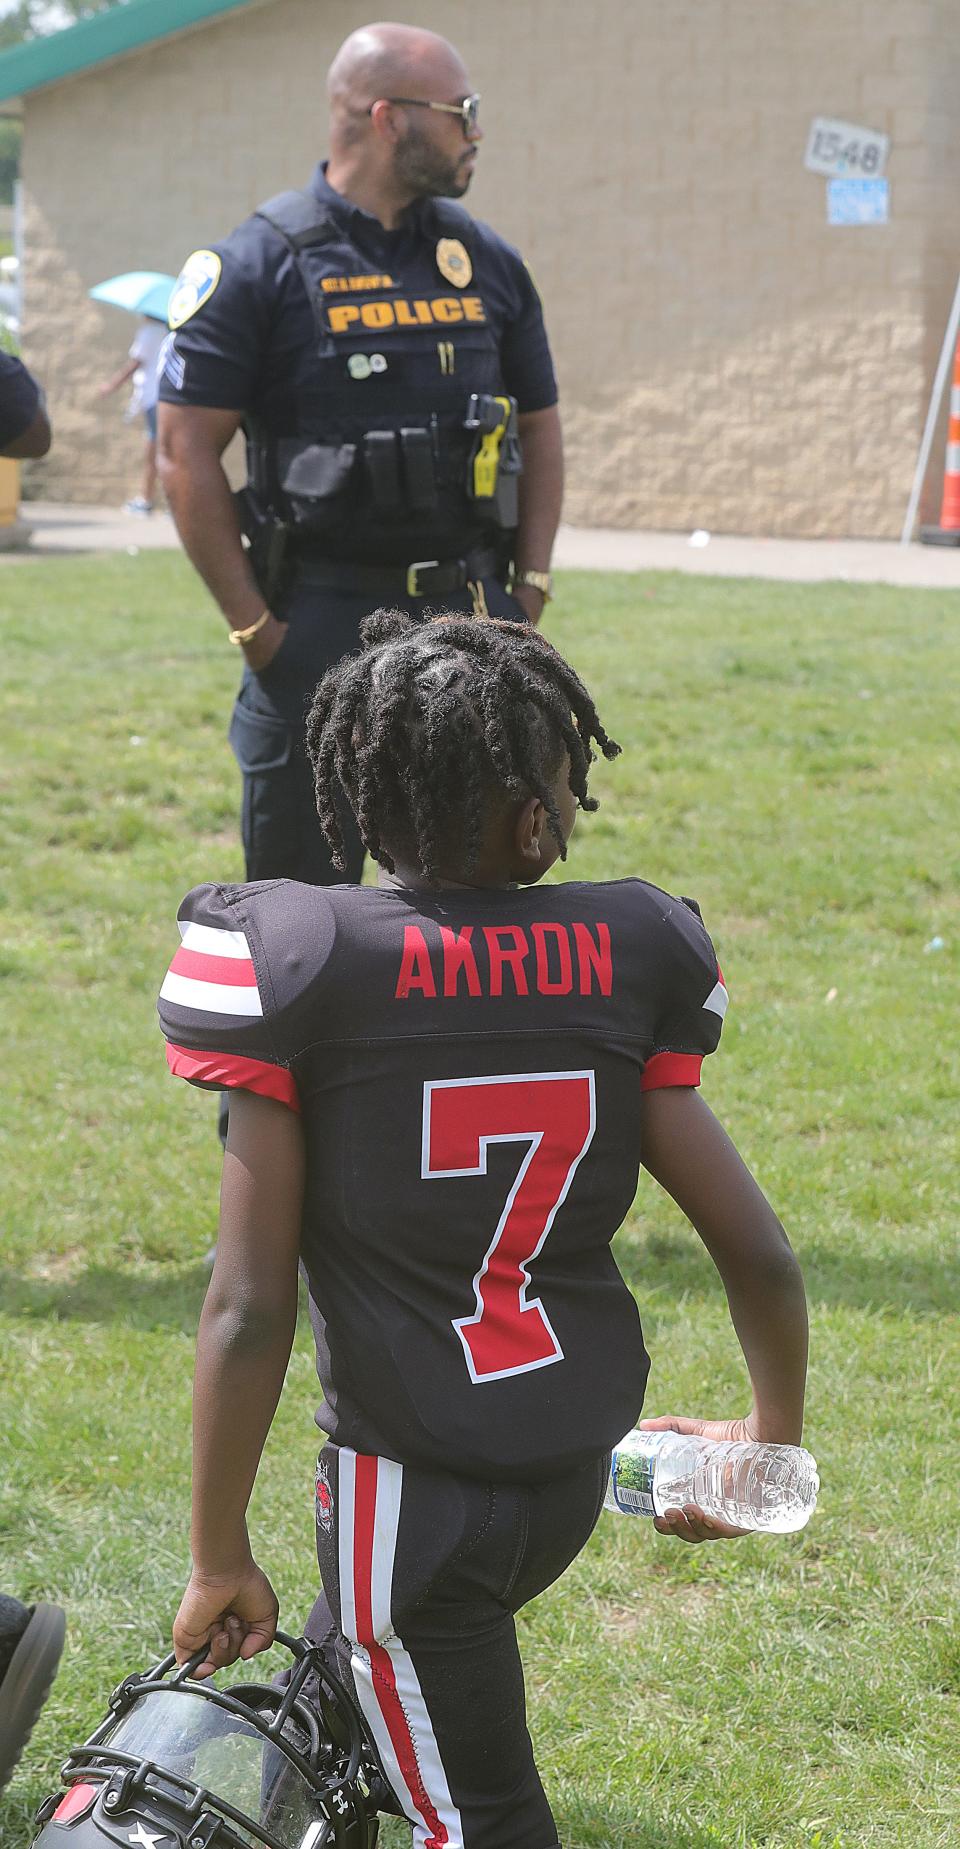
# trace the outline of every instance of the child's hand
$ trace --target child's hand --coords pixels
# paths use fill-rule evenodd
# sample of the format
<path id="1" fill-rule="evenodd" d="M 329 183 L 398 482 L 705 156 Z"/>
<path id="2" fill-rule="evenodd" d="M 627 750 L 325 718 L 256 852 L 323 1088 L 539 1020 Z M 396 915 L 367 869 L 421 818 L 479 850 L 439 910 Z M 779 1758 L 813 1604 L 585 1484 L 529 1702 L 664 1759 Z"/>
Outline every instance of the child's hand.
<path id="1" fill-rule="evenodd" d="M 193 1673 L 196 1679 L 203 1679 L 240 1658 L 245 1660 L 270 1647 L 275 1635 L 279 1613 L 278 1599 L 266 1577 L 251 1559 L 247 1567 L 235 1575 L 205 1579 L 195 1569 L 183 1597 L 173 1628 L 173 1646 L 179 1664 L 187 1662 L 205 1643 L 209 1646 L 207 1657 Z"/>
<path id="2" fill-rule="evenodd" d="M 709 1516 L 695 1503 L 687 1503 L 680 1507 L 670 1509 L 653 1520 L 657 1532 L 694 1544 L 726 1538 L 736 1538 L 751 1531 L 731 1525 L 714 1516 Z M 758 1434 L 751 1428 L 751 1417 L 725 1421 L 705 1420 L 671 1415 L 639 1421 L 639 1429 L 669 1431 L 720 1441 L 755 1442 Z"/>
<path id="3" fill-rule="evenodd" d="M 697 1504 L 685 1503 L 680 1507 L 668 1509 L 663 1515 L 654 1517 L 654 1526 L 657 1532 L 694 1544 L 726 1538 L 736 1538 L 751 1531 L 733 1526 L 714 1516 L 708 1516 Z"/>

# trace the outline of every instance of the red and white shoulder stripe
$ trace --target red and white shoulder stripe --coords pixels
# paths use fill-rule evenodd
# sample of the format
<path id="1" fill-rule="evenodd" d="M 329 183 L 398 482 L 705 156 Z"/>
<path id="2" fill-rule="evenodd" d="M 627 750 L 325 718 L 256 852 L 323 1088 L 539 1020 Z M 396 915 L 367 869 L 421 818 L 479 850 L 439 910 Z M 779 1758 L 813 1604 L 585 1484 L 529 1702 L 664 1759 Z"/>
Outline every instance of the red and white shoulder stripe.
<path id="1" fill-rule="evenodd" d="M 263 1008 L 247 938 L 243 931 L 225 929 L 179 920 L 182 943 L 170 966 L 160 992 L 161 999 L 192 1010 L 239 1017 L 263 1017 Z"/>
<path id="2" fill-rule="evenodd" d="M 703 1052 L 680 1052 L 667 1049 L 655 1053 L 646 1061 L 641 1078 L 641 1091 L 679 1087 L 697 1087 L 701 1083 Z M 718 965 L 716 983 L 701 1005 L 701 1012 L 716 1015 L 722 1023 L 728 1006 L 729 996 Z M 707 1037 L 712 1040 L 714 1031 L 719 1037 L 718 1029 L 709 1030 Z"/>
<path id="3" fill-rule="evenodd" d="M 300 1106 L 296 1082 L 290 1069 L 265 1056 L 270 1044 L 261 1026 L 264 1012 L 248 941 L 243 931 L 178 920 L 182 941 L 160 990 L 161 1020 L 167 1035 L 167 1062 L 172 1074 L 207 1087 L 248 1090 L 276 1100 L 299 1112 Z M 188 1048 L 178 1043 L 181 1037 L 213 1043 Z M 239 1036 L 245 1042 L 242 1054 L 233 1045 Z"/>
<path id="4" fill-rule="evenodd" d="M 718 966 L 717 974 L 718 980 L 702 1005 L 705 1011 L 716 1013 L 723 1020 L 730 1000 L 723 978 L 722 972 Z"/>

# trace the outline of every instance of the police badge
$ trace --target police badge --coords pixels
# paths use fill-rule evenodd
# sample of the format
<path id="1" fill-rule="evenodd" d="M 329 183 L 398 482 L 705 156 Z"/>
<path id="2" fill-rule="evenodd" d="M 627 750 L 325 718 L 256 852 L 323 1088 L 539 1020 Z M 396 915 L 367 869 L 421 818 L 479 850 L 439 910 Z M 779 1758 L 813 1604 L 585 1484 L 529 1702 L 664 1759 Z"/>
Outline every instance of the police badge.
<path id="1" fill-rule="evenodd" d="M 447 282 L 459 288 L 464 288 L 471 282 L 473 273 L 470 258 L 464 245 L 459 239 L 443 238 L 437 243 L 436 260 L 439 272 Z"/>

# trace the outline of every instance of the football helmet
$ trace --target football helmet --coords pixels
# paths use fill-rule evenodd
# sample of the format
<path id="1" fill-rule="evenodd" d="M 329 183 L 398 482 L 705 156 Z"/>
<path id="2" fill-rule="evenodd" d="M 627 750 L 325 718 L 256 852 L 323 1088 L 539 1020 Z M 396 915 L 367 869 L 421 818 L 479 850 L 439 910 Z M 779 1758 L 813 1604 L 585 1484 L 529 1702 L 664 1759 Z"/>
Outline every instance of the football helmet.
<path id="1" fill-rule="evenodd" d="M 317 1648 L 278 1631 L 276 1640 L 294 1660 L 279 1685 L 237 1682 L 228 1688 L 217 1686 L 217 1678 L 194 1681 L 190 1675 L 206 1657 L 205 1649 L 179 1668 L 172 1653 L 153 1668 L 125 1678 L 111 1695 L 109 1716 L 84 1745 L 71 1751 L 60 1772 L 67 1789 L 47 1799 L 38 1812 L 35 1849 L 186 1849 L 374 1849 L 378 1828 L 376 1810 L 394 1806 L 357 1705 Z"/>

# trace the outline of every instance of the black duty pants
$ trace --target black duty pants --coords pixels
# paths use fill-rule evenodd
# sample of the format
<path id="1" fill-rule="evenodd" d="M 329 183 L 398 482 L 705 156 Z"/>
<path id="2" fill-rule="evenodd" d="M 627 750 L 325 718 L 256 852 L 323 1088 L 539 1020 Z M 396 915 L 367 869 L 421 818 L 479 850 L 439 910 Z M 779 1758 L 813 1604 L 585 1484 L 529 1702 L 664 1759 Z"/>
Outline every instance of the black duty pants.
<path id="1" fill-rule="evenodd" d="M 246 667 L 233 712 L 229 738 L 243 776 L 242 827 L 247 879 L 290 878 L 317 885 L 360 881 L 364 852 L 351 817 L 344 831 L 348 867 L 343 874 L 334 868 L 318 822 L 311 771 L 304 744 L 304 721 L 316 687 L 326 668 L 359 646 L 359 624 L 377 603 L 371 594 L 329 589 L 311 582 L 309 566 L 303 566 L 291 594 L 277 606 L 276 614 L 291 626 L 275 659 L 258 675 Z M 423 599 L 384 595 L 378 602 L 422 616 L 428 607 L 470 610 L 474 603 L 469 589 L 441 598 Z M 486 579 L 484 589 L 489 614 L 523 621 L 523 611 L 497 579 Z"/>
<path id="2" fill-rule="evenodd" d="M 526 1723 L 524 1685 L 513 1614 L 555 1581 L 584 1546 L 598 1518 L 609 1472 L 609 1455 L 540 1488 L 485 1482 L 426 1471 L 330 1444 L 321 1452 L 317 1484 L 317 1549 L 324 1590 L 307 1621 L 306 1633 L 354 1688 L 399 1805 L 413 1827 L 413 1849 L 557 1849 L 557 1829 L 537 1771 Z"/>

